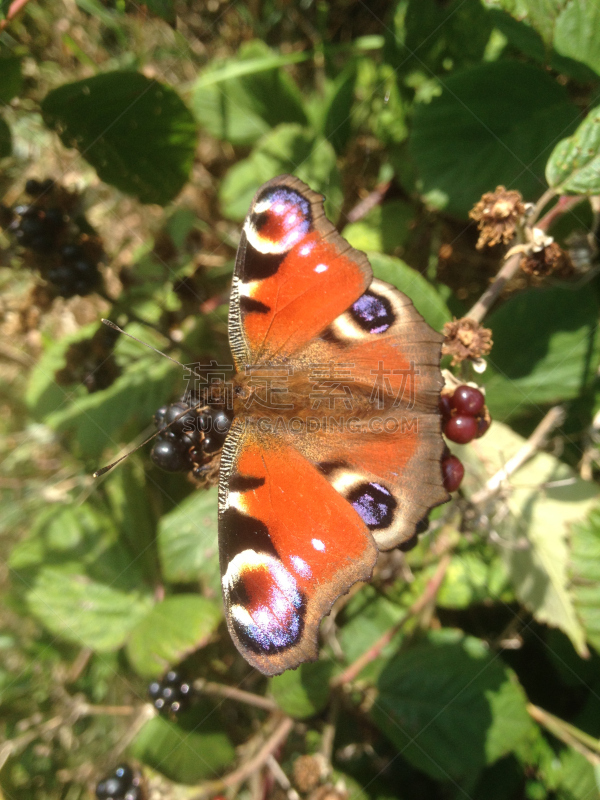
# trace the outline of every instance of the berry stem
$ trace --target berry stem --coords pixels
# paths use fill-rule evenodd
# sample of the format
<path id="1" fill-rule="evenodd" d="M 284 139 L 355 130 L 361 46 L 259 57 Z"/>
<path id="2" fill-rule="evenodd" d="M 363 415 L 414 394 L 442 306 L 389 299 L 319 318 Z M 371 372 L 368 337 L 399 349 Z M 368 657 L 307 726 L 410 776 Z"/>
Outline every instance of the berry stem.
<path id="1" fill-rule="evenodd" d="M 382 650 L 404 626 L 409 619 L 418 615 L 434 602 L 444 578 L 452 556 L 447 552 L 441 559 L 435 572 L 421 595 L 411 606 L 403 617 L 377 640 L 373 646 L 358 658 L 345 670 L 340 674 L 332 679 L 330 684 L 332 688 L 348 684 L 355 680 L 365 667 L 379 656 Z"/>
<path id="2" fill-rule="evenodd" d="M 506 479 L 520 468 L 537 450 L 541 448 L 552 431 L 564 421 L 566 411 L 560 406 L 556 406 L 550 409 L 520 449 L 509 459 L 504 467 L 493 475 L 487 482 L 485 486 L 471 497 L 471 503 L 475 505 L 485 502 L 493 496 L 500 488 Z"/>

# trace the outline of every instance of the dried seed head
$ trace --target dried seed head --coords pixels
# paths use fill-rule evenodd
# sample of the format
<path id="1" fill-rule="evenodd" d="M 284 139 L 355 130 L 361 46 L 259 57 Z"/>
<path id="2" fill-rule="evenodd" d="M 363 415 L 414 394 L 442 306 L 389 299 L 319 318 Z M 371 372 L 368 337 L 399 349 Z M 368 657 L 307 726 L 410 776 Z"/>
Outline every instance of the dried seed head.
<path id="1" fill-rule="evenodd" d="M 541 277 L 554 274 L 558 277 L 568 277 L 573 274 L 574 270 L 573 264 L 567 252 L 562 249 L 556 242 L 552 242 L 547 246 L 538 251 L 533 251 L 523 257 L 520 262 L 520 267 L 524 272 L 537 277 Z"/>
<path id="2" fill-rule="evenodd" d="M 504 186 L 498 186 L 494 192 L 484 194 L 481 199 L 469 213 L 470 218 L 477 221 L 480 234 L 476 247 L 482 250 L 486 245 L 491 247 L 500 243 L 506 244 L 510 242 L 515 235 L 516 227 L 524 215 L 525 211 L 522 195 L 517 191 L 506 190 Z"/>
<path id="3" fill-rule="evenodd" d="M 445 323 L 443 331 L 445 339 L 442 348 L 443 355 L 452 355 L 452 367 L 467 359 L 477 359 L 489 353 L 492 347 L 492 333 L 490 329 L 483 328 L 478 322 L 469 318 L 464 318 Z"/>
<path id="4" fill-rule="evenodd" d="M 304 755 L 298 757 L 294 763 L 293 768 L 293 780 L 298 789 L 302 792 L 308 792 L 316 788 L 319 784 L 321 780 L 322 769 L 320 760 L 316 756 L 308 755 Z"/>

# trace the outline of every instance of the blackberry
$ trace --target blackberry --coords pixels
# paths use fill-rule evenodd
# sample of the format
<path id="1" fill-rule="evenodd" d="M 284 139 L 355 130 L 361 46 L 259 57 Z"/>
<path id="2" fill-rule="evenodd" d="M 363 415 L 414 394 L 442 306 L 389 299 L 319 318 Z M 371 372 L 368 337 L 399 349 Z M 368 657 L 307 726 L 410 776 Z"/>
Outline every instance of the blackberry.
<path id="1" fill-rule="evenodd" d="M 151 452 L 151 460 L 160 468 L 169 472 L 179 472 L 191 469 L 192 464 L 184 442 L 172 434 L 165 432 L 157 437 Z"/>
<path id="2" fill-rule="evenodd" d="M 98 800 L 143 800 L 144 795 L 141 776 L 137 774 L 126 764 L 121 764 L 110 775 L 100 781 L 96 786 L 95 794 Z"/>
<path id="3" fill-rule="evenodd" d="M 154 706 L 159 713 L 164 713 L 174 715 L 189 707 L 193 691 L 190 683 L 182 679 L 180 675 L 175 670 L 171 670 L 159 681 L 153 681 L 148 688 L 148 693 L 153 702 Z"/>
<path id="4" fill-rule="evenodd" d="M 167 471 L 178 472 L 192 469 L 198 477 L 202 472 L 200 468 L 203 462 L 221 449 L 231 423 L 229 416 L 221 409 L 203 409 L 199 412 L 185 401 L 181 400 L 170 405 L 159 408 L 154 415 L 155 426 L 160 430 L 151 453 L 152 460 L 159 467 Z"/>

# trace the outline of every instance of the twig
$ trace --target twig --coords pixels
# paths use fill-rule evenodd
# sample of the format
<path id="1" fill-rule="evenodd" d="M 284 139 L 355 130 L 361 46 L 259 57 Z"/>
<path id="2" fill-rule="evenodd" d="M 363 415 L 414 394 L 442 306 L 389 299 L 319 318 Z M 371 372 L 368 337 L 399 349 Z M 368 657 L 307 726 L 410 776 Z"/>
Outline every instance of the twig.
<path id="1" fill-rule="evenodd" d="M 440 587 L 451 559 L 450 554 L 446 554 L 442 558 L 434 574 L 428 583 L 424 591 L 408 610 L 401 620 L 380 637 L 371 648 L 364 653 L 339 675 L 333 678 L 330 685 L 336 687 L 350 683 L 355 679 L 366 666 L 378 657 L 383 649 L 403 627 L 409 619 L 421 613 L 427 606 L 433 602 Z"/>
<path id="2" fill-rule="evenodd" d="M 522 257 L 520 253 L 516 253 L 507 260 L 497 274 L 492 284 L 486 290 L 480 298 L 465 316 L 478 322 L 482 320 L 496 300 L 508 281 L 512 279 L 518 270 L 520 261 Z"/>
<path id="3" fill-rule="evenodd" d="M 381 203 L 391 185 L 391 181 L 380 184 L 368 195 L 360 201 L 350 210 L 346 216 L 347 222 L 352 223 L 358 221 L 363 218 L 375 207 Z"/>
<path id="4" fill-rule="evenodd" d="M 266 765 L 279 785 L 287 794 L 289 800 L 300 800 L 300 797 L 298 793 L 292 786 L 290 781 L 278 762 L 271 753 L 267 758 Z"/>
<path id="5" fill-rule="evenodd" d="M 0 20 L 0 31 L 4 30 L 12 19 L 22 10 L 29 0 L 14 0 L 14 2 L 10 5 L 7 13 L 5 19 Z"/>
<path id="6" fill-rule="evenodd" d="M 528 227 L 533 227 L 546 205 L 555 197 L 556 193 L 554 189 L 548 188 L 541 196 L 536 203 L 532 211 L 527 220 Z"/>
<path id="7" fill-rule="evenodd" d="M 595 767 L 600 766 L 600 741 L 574 726 L 533 704 L 529 703 L 526 710 L 534 720 L 543 726 L 557 738 L 580 753 Z"/>
<path id="8" fill-rule="evenodd" d="M 270 711 L 277 710 L 277 704 L 271 699 L 258 695 L 233 687 L 213 682 L 206 681 L 202 679 L 195 680 L 193 686 L 195 690 L 202 693 L 214 695 L 241 702 Z"/>
<path id="9" fill-rule="evenodd" d="M 584 195 L 565 195 L 560 197 L 557 202 L 542 218 L 537 224 L 536 227 L 541 229 L 547 231 L 554 221 L 559 217 L 568 212 L 573 208 L 588 198 Z"/>
<path id="10" fill-rule="evenodd" d="M 517 470 L 533 455 L 542 447 L 550 433 L 563 422 L 565 415 L 564 409 L 560 406 L 556 406 L 550 409 L 517 453 L 508 460 L 505 466 L 493 475 L 487 482 L 485 486 L 471 497 L 471 503 L 476 505 L 487 501 L 501 486 L 504 481 Z"/>
<path id="11" fill-rule="evenodd" d="M 201 786 L 199 792 L 189 800 L 203 800 L 207 797 L 221 792 L 247 780 L 266 763 L 270 755 L 286 740 L 294 725 L 294 721 L 288 717 L 284 717 L 271 735 L 256 755 L 244 764 L 221 779 L 210 781 Z"/>

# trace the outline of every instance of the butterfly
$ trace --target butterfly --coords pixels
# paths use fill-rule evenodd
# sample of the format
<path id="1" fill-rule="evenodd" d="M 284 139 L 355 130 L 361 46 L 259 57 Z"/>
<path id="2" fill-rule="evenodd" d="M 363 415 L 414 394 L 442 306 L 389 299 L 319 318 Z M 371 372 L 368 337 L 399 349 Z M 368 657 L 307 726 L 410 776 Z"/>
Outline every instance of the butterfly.
<path id="1" fill-rule="evenodd" d="M 431 508 L 449 500 L 442 481 L 441 460 L 444 447 L 437 408 L 442 381 L 439 365 L 442 337 L 425 322 L 408 297 L 390 285 L 374 278 L 366 255 L 350 247 L 326 217 L 322 197 L 297 178 L 285 174 L 264 184 L 256 193 L 244 223 L 234 269 L 229 316 L 229 337 L 236 373 L 233 384 L 233 420 L 221 452 L 219 487 L 219 548 L 224 602 L 229 633 L 242 656 L 260 672 L 272 676 L 318 657 L 318 626 L 337 598 L 357 582 L 370 580 L 379 550 L 388 550 L 409 539 Z"/>

